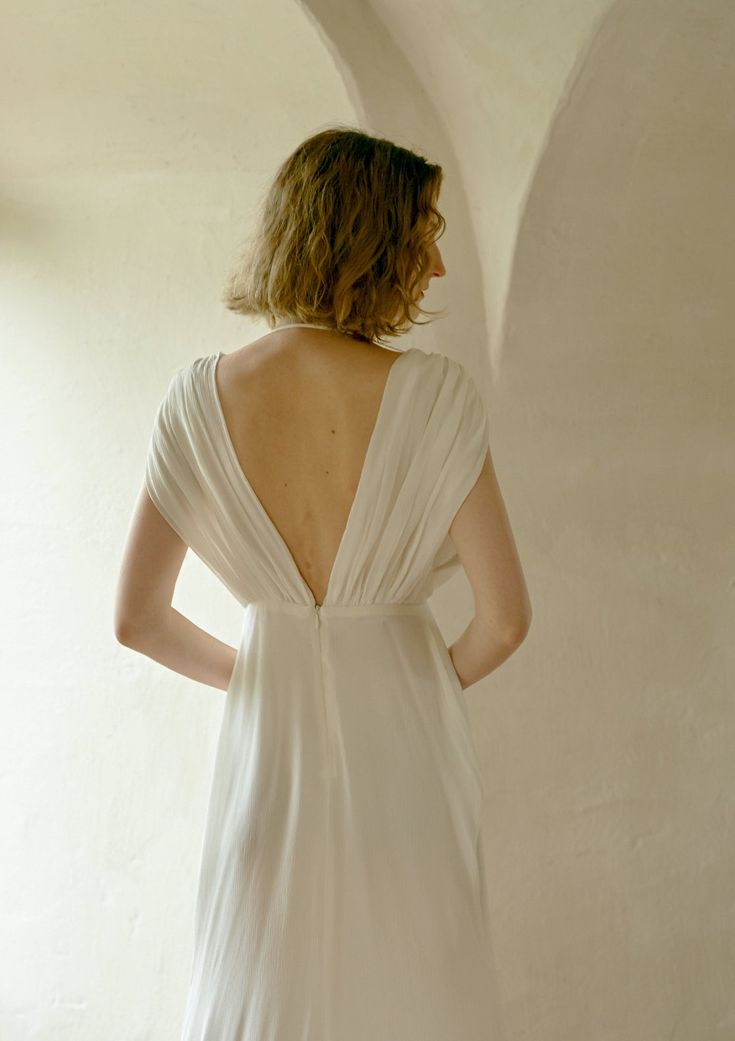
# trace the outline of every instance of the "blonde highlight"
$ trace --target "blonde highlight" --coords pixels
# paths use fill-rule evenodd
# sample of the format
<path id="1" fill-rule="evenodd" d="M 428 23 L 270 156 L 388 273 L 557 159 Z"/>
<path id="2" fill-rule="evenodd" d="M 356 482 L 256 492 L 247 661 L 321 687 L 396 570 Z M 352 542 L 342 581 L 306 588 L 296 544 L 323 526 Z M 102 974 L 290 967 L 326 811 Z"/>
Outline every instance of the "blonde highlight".
<path id="1" fill-rule="evenodd" d="M 370 136 L 350 127 L 336 125 L 310 136 L 281 164 L 262 204 L 257 225 L 228 283 L 222 299 L 227 308 L 239 314 L 265 316 L 271 328 L 284 316 L 300 322 L 326 324 L 355 338 L 379 343 L 405 332 L 414 324 L 429 324 L 411 318 L 411 308 L 427 316 L 442 314 L 423 309 L 415 298 L 428 264 L 428 247 L 444 232 L 445 222 L 436 205 L 444 173 L 439 165 L 384 138 Z"/>

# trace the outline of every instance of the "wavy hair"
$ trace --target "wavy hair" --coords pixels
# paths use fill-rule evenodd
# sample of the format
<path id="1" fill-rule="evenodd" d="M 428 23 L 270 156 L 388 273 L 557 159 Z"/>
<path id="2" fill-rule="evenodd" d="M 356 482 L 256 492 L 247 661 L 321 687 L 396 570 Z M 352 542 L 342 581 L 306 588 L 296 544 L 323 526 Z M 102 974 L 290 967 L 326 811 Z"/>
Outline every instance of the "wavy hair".
<path id="1" fill-rule="evenodd" d="M 282 163 L 261 205 L 259 220 L 229 281 L 222 299 L 228 309 L 244 315 L 265 315 L 272 329 L 284 316 L 305 323 L 327 324 L 358 339 L 379 342 L 407 331 L 416 321 L 411 316 L 411 308 L 426 316 L 443 314 L 422 309 L 415 296 L 428 268 L 428 247 L 444 232 L 445 220 L 436 207 L 443 176 L 442 168 L 416 153 L 387 140 L 338 124 L 310 136 Z"/>

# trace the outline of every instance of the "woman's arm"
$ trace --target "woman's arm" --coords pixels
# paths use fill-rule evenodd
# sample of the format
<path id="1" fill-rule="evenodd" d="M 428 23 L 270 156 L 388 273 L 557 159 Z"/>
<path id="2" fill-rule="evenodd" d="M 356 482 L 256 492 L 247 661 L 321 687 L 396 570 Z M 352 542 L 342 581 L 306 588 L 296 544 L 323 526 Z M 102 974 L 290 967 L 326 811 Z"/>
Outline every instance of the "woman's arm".
<path id="1" fill-rule="evenodd" d="M 224 690 L 229 686 L 237 650 L 203 630 L 171 606 L 174 590 L 188 546 L 159 513 L 144 484 L 138 499 L 125 545 L 116 595 L 114 629 L 118 642 L 155 660 L 172 670 L 197 681 Z"/>
<path id="2" fill-rule="evenodd" d="M 467 628 L 448 650 L 463 688 L 469 686 L 490 673 L 509 657 L 525 638 L 529 629 L 532 615 L 530 599 L 510 523 L 495 472 L 489 448 L 480 475 L 456 514 L 449 531 L 473 591 L 475 615 Z"/>

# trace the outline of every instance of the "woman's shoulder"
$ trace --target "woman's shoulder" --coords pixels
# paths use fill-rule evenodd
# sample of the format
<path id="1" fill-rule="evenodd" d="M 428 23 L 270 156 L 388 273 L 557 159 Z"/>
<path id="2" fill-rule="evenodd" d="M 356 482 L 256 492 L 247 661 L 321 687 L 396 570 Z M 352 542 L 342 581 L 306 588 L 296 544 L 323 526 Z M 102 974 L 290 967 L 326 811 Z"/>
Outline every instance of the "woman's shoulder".
<path id="1" fill-rule="evenodd" d="M 462 383 L 466 382 L 475 383 L 474 379 L 468 368 L 457 359 L 441 351 L 427 351 L 420 348 L 408 348 L 414 353 L 422 358 L 421 364 L 428 370 L 445 379 L 449 378 L 450 382 Z"/>

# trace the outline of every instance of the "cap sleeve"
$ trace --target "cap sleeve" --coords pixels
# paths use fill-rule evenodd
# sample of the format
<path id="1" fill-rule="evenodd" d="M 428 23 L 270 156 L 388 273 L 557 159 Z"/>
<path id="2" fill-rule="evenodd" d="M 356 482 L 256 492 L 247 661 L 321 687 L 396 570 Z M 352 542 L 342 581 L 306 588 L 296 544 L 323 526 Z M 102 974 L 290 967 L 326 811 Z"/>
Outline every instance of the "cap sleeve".
<path id="1" fill-rule="evenodd" d="M 428 555 L 425 567 L 426 584 L 421 588 L 427 597 L 451 577 L 461 566 L 456 547 L 449 535 L 449 529 L 458 511 L 479 477 L 489 448 L 489 424 L 488 413 L 478 385 L 467 369 L 459 362 L 444 355 L 444 368 L 441 389 L 432 412 L 437 414 L 431 424 L 433 431 L 425 455 L 431 462 L 427 469 L 431 476 L 431 488 L 427 492 L 427 515 L 422 535 Z"/>
<path id="2" fill-rule="evenodd" d="M 189 371 L 183 367 L 174 374 L 156 411 L 149 438 L 145 466 L 145 485 L 152 501 L 165 520 L 189 546 L 197 547 L 199 536 L 208 508 L 207 500 L 196 458 L 196 453 L 188 416 L 190 406 Z"/>
<path id="3" fill-rule="evenodd" d="M 451 380 L 450 416 L 448 422 L 452 433 L 450 450 L 447 457 L 446 478 L 443 494 L 446 511 L 446 524 L 448 528 L 465 499 L 474 486 L 481 472 L 489 447 L 489 421 L 487 409 L 477 383 L 471 374 L 461 363 L 452 359 L 450 364 Z"/>

